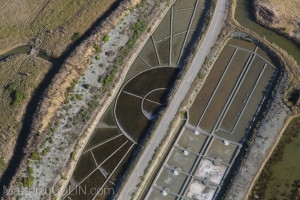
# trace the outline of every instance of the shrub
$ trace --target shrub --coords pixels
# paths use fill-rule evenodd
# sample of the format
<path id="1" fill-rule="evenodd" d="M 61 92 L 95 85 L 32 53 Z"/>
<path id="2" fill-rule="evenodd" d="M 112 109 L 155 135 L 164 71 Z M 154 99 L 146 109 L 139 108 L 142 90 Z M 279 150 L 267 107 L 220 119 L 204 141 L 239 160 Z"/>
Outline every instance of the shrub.
<path id="1" fill-rule="evenodd" d="M 75 160 L 75 154 L 76 156 L 75 152 L 72 152 L 70 158 L 71 156 L 71 160 Z"/>
<path id="2" fill-rule="evenodd" d="M 11 98 L 12 100 L 11 105 L 14 107 L 20 103 L 21 103 L 21 101 L 25 98 L 25 94 L 18 90 L 13 90 L 15 91 L 11 92 Z"/>
<path id="3" fill-rule="evenodd" d="M 69 104 L 70 100 L 69 99 L 65 99 L 64 104 Z"/>
<path id="4" fill-rule="evenodd" d="M 104 78 L 100 77 L 102 78 L 99 78 L 98 82 L 102 84 L 104 82 Z"/>
<path id="5" fill-rule="evenodd" d="M 96 45 L 95 43 L 94 48 L 96 51 L 96 52 L 100 53 L 104 52 L 103 51 L 99 45 L 97 43 Z"/>
<path id="6" fill-rule="evenodd" d="M 4 171 L 5 166 L 6 168 L 6 163 L 3 158 L 0 158 L 0 173 L 3 169 Z"/>
<path id="7" fill-rule="evenodd" d="M 40 148 L 44 148 L 47 142 L 47 140 L 45 140 L 40 146 Z"/>
<path id="8" fill-rule="evenodd" d="M 110 39 L 111 38 L 107 35 L 106 35 L 103 40 L 104 42 L 108 42 Z"/>
<path id="9" fill-rule="evenodd" d="M 51 145 L 52 144 L 54 143 L 53 138 L 54 137 L 50 137 L 47 139 Z"/>
<path id="10" fill-rule="evenodd" d="M 74 42 L 78 40 L 81 36 L 82 35 L 78 32 L 75 32 L 73 36 L 72 37 L 72 41 Z"/>
<path id="11" fill-rule="evenodd" d="M 10 84 L 7 88 L 7 90 L 11 93 L 13 90 L 14 92 L 14 84 Z"/>
<path id="12" fill-rule="evenodd" d="M 33 183 L 34 177 L 30 175 L 29 177 L 25 178 L 22 179 L 23 186 L 26 187 L 31 187 Z"/>
<path id="13" fill-rule="evenodd" d="M 61 175 L 61 179 L 66 180 L 67 180 L 67 177 L 63 175 Z"/>
<path id="14" fill-rule="evenodd" d="M 32 167 L 30 167 L 28 168 L 28 172 L 31 176 L 34 172 L 34 171 Z"/>
<path id="15" fill-rule="evenodd" d="M 97 60 L 100 60 L 100 57 L 99 56 L 95 56 L 96 61 Z"/>
<path id="16" fill-rule="evenodd" d="M 89 84 L 85 84 L 84 87 L 86 89 L 88 89 L 92 86 Z"/>
<path id="17" fill-rule="evenodd" d="M 78 100 L 82 100 L 83 94 L 77 94 L 75 95 Z"/>
<path id="18" fill-rule="evenodd" d="M 45 157 L 50 150 L 50 148 L 48 146 L 42 153 L 43 157 L 44 155 Z"/>
<path id="19" fill-rule="evenodd" d="M 36 151 L 32 153 L 30 158 L 33 160 L 38 160 L 39 158 L 39 153 L 40 152 Z"/>

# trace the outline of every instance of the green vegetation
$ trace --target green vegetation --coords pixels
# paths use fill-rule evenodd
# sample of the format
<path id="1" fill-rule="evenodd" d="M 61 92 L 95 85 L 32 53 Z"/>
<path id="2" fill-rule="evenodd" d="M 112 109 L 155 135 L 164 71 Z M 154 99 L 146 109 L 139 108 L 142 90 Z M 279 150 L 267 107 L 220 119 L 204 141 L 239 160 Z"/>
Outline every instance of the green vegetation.
<path id="1" fill-rule="evenodd" d="M 83 98 L 83 94 L 77 94 L 75 95 L 78 100 L 82 100 Z"/>
<path id="2" fill-rule="evenodd" d="M 42 152 L 42 156 L 46 156 L 47 154 L 50 150 L 50 148 L 48 147 Z"/>
<path id="3" fill-rule="evenodd" d="M 35 160 L 39 160 L 39 157 L 40 155 L 38 151 L 35 151 L 31 154 L 30 159 Z"/>
<path id="4" fill-rule="evenodd" d="M 29 188 L 27 187 L 32 187 L 33 182 L 34 178 L 31 174 L 29 177 L 25 177 L 20 179 L 19 181 L 19 185 L 20 187 L 24 187 Z"/>
<path id="5" fill-rule="evenodd" d="M 18 90 L 14 90 L 11 94 L 11 101 L 12 99 L 11 104 L 14 108 L 15 107 L 22 102 L 22 101 L 25 97 L 25 94 L 22 92 Z"/>
<path id="6" fill-rule="evenodd" d="M 102 53 L 103 51 L 99 45 L 97 44 L 94 45 L 94 49 L 95 49 L 97 53 Z"/>
<path id="7" fill-rule="evenodd" d="M 67 177 L 63 175 L 61 175 L 61 179 L 63 180 L 67 180 Z"/>
<path id="8" fill-rule="evenodd" d="M 108 89 L 107 88 L 114 79 L 118 68 L 118 66 L 114 65 L 112 70 L 110 74 L 109 73 L 104 81 L 104 89 Z"/>
<path id="9" fill-rule="evenodd" d="M 0 172 L 2 172 L 5 168 L 7 164 L 6 163 L 3 158 L 0 158 Z"/>
<path id="10" fill-rule="evenodd" d="M 84 84 L 84 88 L 87 89 L 88 89 L 92 86 L 89 84 Z"/>
<path id="11" fill-rule="evenodd" d="M 97 60 L 100 60 L 100 57 L 99 56 L 95 56 L 96 61 Z"/>
<path id="12" fill-rule="evenodd" d="M 122 55 L 120 56 L 120 60 L 122 63 L 124 59 L 129 53 L 133 48 L 135 45 L 138 38 L 139 37 L 141 32 L 144 32 L 147 26 L 146 22 L 140 19 L 136 22 L 137 23 L 132 24 L 131 28 L 134 32 L 133 37 L 127 42 L 125 46 L 121 48 Z"/>
<path id="13" fill-rule="evenodd" d="M 102 78 L 99 78 L 98 82 L 102 84 L 104 82 L 104 78 L 100 77 Z"/>
<path id="14" fill-rule="evenodd" d="M 72 41 L 74 42 L 78 40 L 81 36 L 82 35 L 78 32 L 75 32 L 73 36 L 72 37 Z"/>
<path id="15" fill-rule="evenodd" d="M 107 34 L 103 39 L 104 42 L 108 42 L 110 39 L 110 38 Z"/>

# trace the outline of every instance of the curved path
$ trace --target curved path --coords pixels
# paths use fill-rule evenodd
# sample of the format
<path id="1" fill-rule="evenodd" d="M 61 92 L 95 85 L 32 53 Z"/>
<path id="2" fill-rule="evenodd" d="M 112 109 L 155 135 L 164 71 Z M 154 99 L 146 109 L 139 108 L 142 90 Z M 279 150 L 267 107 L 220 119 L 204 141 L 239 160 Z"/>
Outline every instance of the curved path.
<path id="1" fill-rule="evenodd" d="M 214 44 L 216 39 L 223 24 L 223 20 L 225 16 L 225 13 L 227 0 L 217 0 L 216 7 L 213 17 L 204 39 L 192 63 L 183 78 L 175 94 L 166 111 L 154 133 L 145 150 L 135 167 L 118 197 L 119 200 L 126 200 L 131 199 L 131 195 L 136 189 L 141 177 L 143 176 L 144 172 L 152 158 L 155 152 L 155 151 L 166 134 L 168 130 L 169 126 L 173 120 L 182 102 L 186 96 L 189 90 L 204 62 L 206 57 L 210 53 L 211 48 Z"/>

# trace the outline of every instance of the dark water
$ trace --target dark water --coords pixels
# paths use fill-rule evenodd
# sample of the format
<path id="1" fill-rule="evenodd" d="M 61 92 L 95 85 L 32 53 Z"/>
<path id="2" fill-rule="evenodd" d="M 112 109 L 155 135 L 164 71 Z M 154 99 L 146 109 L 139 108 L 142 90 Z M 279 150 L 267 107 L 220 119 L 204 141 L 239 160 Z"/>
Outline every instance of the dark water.
<path id="1" fill-rule="evenodd" d="M 20 46 L 13 49 L 5 53 L 0 55 L 0 61 L 6 58 L 11 55 L 20 54 L 29 54 L 29 47 L 25 45 L 24 46 Z"/>
<path id="2" fill-rule="evenodd" d="M 263 36 L 268 40 L 273 43 L 277 44 L 280 47 L 285 50 L 292 56 L 293 56 L 297 63 L 300 63 L 300 47 L 294 43 L 294 42 L 279 34 L 262 26 L 255 21 L 254 10 L 252 4 L 252 0 L 238 0 L 237 2 L 237 6 L 235 14 L 235 19 L 243 26 L 255 32 L 261 36 Z"/>
<path id="3" fill-rule="evenodd" d="M 30 47 L 26 45 L 22 45 L 24 46 L 20 46 L 13 49 L 5 53 L 0 55 L 0 61 L 5 59 L 10 56 L 20 54 L 29 54 L 30 52 Z M 39 57 L 45 60 L 47 60 L 51 62 L 52 62 L 56 59 L 47 55 L 46 54 L 44 51 L 40 51 L 37 55 L 37 57 Z"/>

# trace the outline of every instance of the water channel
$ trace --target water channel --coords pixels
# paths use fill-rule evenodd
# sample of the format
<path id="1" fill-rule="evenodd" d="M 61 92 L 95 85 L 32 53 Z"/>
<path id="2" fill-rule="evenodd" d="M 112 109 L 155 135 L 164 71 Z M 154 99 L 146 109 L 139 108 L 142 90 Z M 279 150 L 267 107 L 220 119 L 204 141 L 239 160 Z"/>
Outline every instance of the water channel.
<path id="1" fill-rule="evenodd" d="M 298 63 L 300 63 L 300 47 L 292 41 L 281 35 L 271 30 L 266 28 L 259 24 L 255 21 L 254 10 L 252 3 L 252 0 L 238 0 L 236 9 L 235 14 L 235 19 L 243 26 L 253 31 L 254 31 L 261 36 L 263 36 L 268 40 L 273 43 L 277 44 L 280 47 L 287 51 L 297 62 Z"/>
<path id="2" fill-rule="evenodd" d="M 22 54 L 28 54 L 29 56 L 30 52 L 30 47 L 26 45 L 21 45 L 23 46 L 19 46 L 7 52 L 0 55 L 0 61 L 4 60 L 8 57 L 13 55 Z M 48 61 L 52 62 L 56 59 L 47 55 L 43 51 L 39 51 L 37 55 L 37 57 L 39 57 Z"/>
<path id="3" fill-rule="evenodd" d="M 263 200 L 274 199 L 296 199 L 296 197 L 292 197 L 294 191 L 297 190 L 296 181 L 299 185 L 300 181 L 300 170 L 299 166 L 300 162 L 300 157 L 295 155 L 299 155 L 300 151 L 300 118 L 297 118 L 291 121 L 280 141 L 268 162 L 264 168 L 260 177 L 257 182 L 254 190 L 250 199 L 254 199 L 258 197 Z"/>

